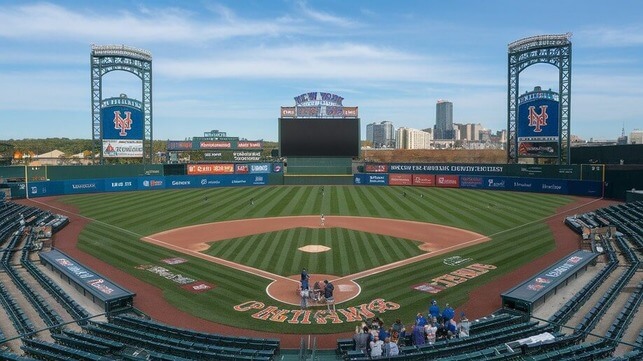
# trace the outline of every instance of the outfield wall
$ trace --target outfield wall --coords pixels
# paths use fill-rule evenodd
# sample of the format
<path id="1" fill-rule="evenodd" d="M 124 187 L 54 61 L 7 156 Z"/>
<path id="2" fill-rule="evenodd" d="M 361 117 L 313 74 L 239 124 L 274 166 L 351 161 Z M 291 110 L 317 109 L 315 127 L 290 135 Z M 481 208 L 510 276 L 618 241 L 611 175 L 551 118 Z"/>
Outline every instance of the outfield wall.
<path id="1" fill-rule="evenodd" d="M 575 195 L 595 197 L 603 197 L 603 182 L 562 179 L 530 178 L 494 176 L 445 174 L 407 173 L 363 173 L 354 175 L 352 182 L 356 185 L 393 186 L 433 187 L 450 188 L 496 190 Z"/>

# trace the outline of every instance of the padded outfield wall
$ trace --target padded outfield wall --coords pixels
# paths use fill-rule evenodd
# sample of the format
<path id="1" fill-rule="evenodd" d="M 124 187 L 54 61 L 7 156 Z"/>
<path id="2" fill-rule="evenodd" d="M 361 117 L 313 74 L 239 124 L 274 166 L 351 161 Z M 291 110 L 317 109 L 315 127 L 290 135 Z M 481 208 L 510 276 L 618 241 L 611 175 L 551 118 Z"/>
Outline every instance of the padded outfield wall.
<path id="1" fill-rule="evenodd" d="M 355 174 L 352 181 L 356 185 L 438 187 L 514 191 L 602 197 L 604 190 L 603 185 L 604 169 L 603 165 L 576 165 L 566 166 L 550 165 L 458 164 L 384 163 L 367 163 L 362 166 L 364 173 Z"/>
<path id="2" fill-rule="evenodd" d="M 338 184 L 443 187 L 549 193 L 600 197 L 604 195 L 605 166 L 601 165 L 580 165 L 560 166 L 556 165 L 478 164 L 367 163 L 357 167 L 364 172 L 345 176 L 311 176 L 290 177 L 284 175 L 284 165 L 280 163 L 238 163 L 224 164 L 214 163 L 210 164 L 171 165 L 92 166 L 0 167 L 0 178 L 18 180 L 9 184 L 14 198 L 35 197 L 85 193 L 169 189 L 297 184 L 333 185 Z"/>

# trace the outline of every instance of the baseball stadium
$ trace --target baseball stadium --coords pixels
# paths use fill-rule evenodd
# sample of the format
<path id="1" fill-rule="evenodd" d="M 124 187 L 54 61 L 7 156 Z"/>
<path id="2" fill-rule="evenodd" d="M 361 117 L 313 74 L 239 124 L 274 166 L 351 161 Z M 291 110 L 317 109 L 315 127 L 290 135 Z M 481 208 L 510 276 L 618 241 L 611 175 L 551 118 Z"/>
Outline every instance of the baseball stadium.
<path id="1" fill-rule="evenodd" d="M 568 35 L 545 35 L 519 40 L 509 45 L 508 124 L 507 160 L 503 163 L 434 163 L 411 158 L 401 162 L 367 161 L 361 156 L 359 108 L 343 105 L 344 98 L 328 92 L 309 92 L 295 97 L 295 104 L 281 107 L 277 121 L 279 136 L 278 158 L 263 158 L 264 141 L 241 139 L 216 130 L 198 138 L 167 141 L 168 163 L 152 163 L 152 56 L 146 51 L 119 45 L 91 46 L 92 138 L 98 165 L 0 166 L 0 304 L 0 360 L 334 360 L 639 360 L 643 358 L 643 275 L 640 262 L 643 248 L 643 202 L 639 192 L 627 191 L 643 171 L 636 167 L 624 169 L 606 164 L 575 162 L 569 142 L 571 47 Z M 539 90 L 518 96 L 519 71 L 536 63 L 556 63 L 562 80 L 557 92 Z M 141 79 L 142 99 L 102 98 L 102 76 L 112 71 L 130 71 Z M 203 162 L 184 162 L 186 152 L 203 152 Z M 119 158 L 140 160 L 133 164 L 105 164 Z"/>

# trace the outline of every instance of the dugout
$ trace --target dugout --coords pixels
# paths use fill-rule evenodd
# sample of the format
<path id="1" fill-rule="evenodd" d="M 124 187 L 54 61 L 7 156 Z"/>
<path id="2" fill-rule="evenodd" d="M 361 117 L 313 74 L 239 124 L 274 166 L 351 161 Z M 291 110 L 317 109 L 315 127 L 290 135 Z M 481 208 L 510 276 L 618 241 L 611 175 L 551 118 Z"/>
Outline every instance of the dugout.
<path id="1" fill-rule="evenodd" d="M 101 275 L 90 270 L 66 254 L 53 248 L 51 251 L 39 253 L 41 263 L 57 275 L 65 282 L 74 287 L 77 291 L 108 312 L 130 308 L 133 304 L 133 298 L 135 294 L 117 285 Z"/>
<path id="2" fill-rule="evenodd" d="M 575 279 L 586 270 L 589 265 L 594 265 L 598 254 L 588 251 L 582 250 L 578 250 L 563 258 L 553 265 L 520 284 L 501 294 L 502 304 L 502 309 L 510 309 L 520 311 L 526 313 L 531 316 L 532 312 L 539 306 L 543 304 L 552 296 Z"/>

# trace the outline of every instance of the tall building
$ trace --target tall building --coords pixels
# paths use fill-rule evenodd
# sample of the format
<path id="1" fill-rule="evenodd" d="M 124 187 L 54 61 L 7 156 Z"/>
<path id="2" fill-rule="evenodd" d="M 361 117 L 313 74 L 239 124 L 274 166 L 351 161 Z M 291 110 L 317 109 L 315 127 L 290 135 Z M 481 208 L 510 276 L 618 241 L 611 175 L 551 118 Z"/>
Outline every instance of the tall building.
<path id="1" fill-rule="evenodd" d="M 383 121 L 379 124 L 375 123 L 367 124 L 366 132 L 367 134 L 367 140 L 371 142 L 374 148 L 395 148 L 395 133 L 394 128 L 392 122 L 388 121 Z"/>
<path id="2" fill-rule="evenodd" d="M 409 128 L 402 127 L 396 130 L 396 149 L 430 149 L 433 138 L 431 133 L 425 131 Z"/>
<path id="3" fill-rule="evenodd" d="M 454 139 L 453 114 L 453 103 L 445 100 L 438 100 L 436 106 L 436 122 L 435 126 L 434 139 Z"/>

